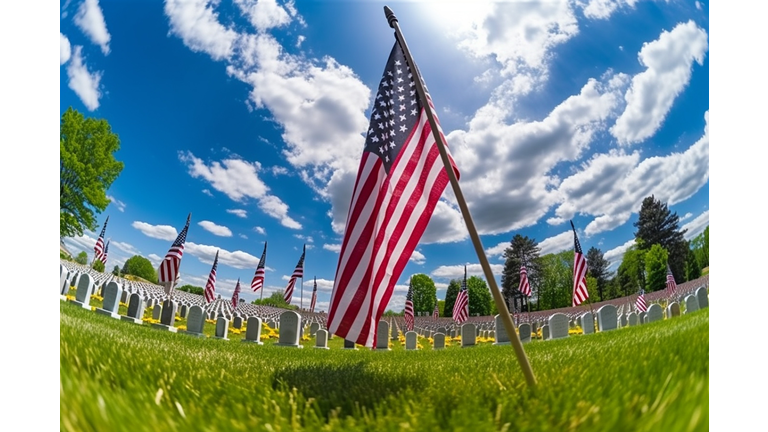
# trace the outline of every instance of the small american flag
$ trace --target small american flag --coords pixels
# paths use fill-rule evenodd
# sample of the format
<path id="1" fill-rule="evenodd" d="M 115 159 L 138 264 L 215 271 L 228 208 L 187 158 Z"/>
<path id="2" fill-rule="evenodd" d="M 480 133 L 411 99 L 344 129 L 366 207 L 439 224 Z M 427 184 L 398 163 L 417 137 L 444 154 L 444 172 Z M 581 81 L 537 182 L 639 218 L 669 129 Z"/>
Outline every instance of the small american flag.
<path id="1" fill-rule="evenodd" d="M 404 317 L 407 331 L 412 331 L 414 327 L 414 318 L 413 295 L 412 284 L 409 280 L 409 287 L 407 295 L 405 304 Z"/>
<path id="2" fill-rule="evenodd" d="M 668 292 L 669 295 L 674 295 L 676 291 L 676 283 L 674 277 L 674 276 L 668 263 L 667 264 L 666 285 Z"/>
<path id="3" fill-rule="evenodd" d="M 191 212 L 188 216 L 185 226 L 172 245 L 159 267 L 158 272 L 158 282 L 165 287 L 166 294 L 170 295 L 173 286 L 179 277 L 179 270 L 180 264 L 183 254 L 184 247 L 191 217 Z"/>
<path id="4" fill-rule="evenodd" d="M 286 303 L 290 304 L 291 302 L 292 296 L 297 278 L 303 278 L 303 271 L 306 248 L 306 245 L 304 245 L 303 252 L 297 265 L 294 271 L 284 292 L 284 299 Z"/>
<path id="5" fill-rule="evenodd" d="M 262 288 L 263 288 L 265 277 L 265 264 L 266 256 L 267 244 L 265 241 L 264 249 L 261 257 L 252 280 L 251 287 L 253 292 L 255 292 Z"/>
<path id="6" fill-rule="evenodd" d="M 531 289 L 529 281 L 527 275 L 527 270 L 525 266 L 526 265 L 522 265 L 520 269 L 520 280 L 519 291 L 523 294 L 529 297 L 531 296 Z"/>
<path id="7" fill-rule="evenodd" d="M 239 299 L 239 294 L 241 289 L 240 284 L 240 279 L 238 278 L 235 289 L 233 295 L 231 299 L 233 311 L 237 308 L 238 303 Z"/>
<path id="8" fill-rule="evenodd" d="M 572 306 L 577 306 L 579 305 L 588 298 L 586 276 L 588 268 L 586 259 L 582 251 L 573 222 L 571 220 L 571 224 L 574 235 L 574 255 L 573 297 Z"/>
<path id="9" fill-rule="evenodd" d="M 438 300 L 439 299 L 435 298 L 435 307 L 433 313 L 433 318 L 435 319 L 439 318 L 439 305 Z"/>
<path id="10" fill-rule="evenodd" d="M 310 306 L 310 312 L 313 313 L 315 308 L 317 297 L 317 289 L 316 276 L 314 279 L 314 284 L 311 301 Z"/>
<path id="11" fill-rule="evenodd" d="M 457 296 L 453 309 L 453 320 L 460 324 L 464 322 L 468 319 L 469 313 L 468 299 L 467 280 L 467 271 L 465 266 L 464 278 L 462 282 L 461 288 Z"/>
<path id="12" fill-rule="evenodd" d="M 379 321 L 393 294 L 395 285 L 426 228 L 440 198 L 449 181 L 448 174 L 441 160 L 438 146 L 427 118 L 427 110 L 435 111 L 430 96 L 423 101 L 417 96 L 418 69 L 407 62 L 400 44 L 395 41 L 380 82 L 371 112 L 369 127 L 353 191 L 329 307 L 328 332 L 369 348 L 373 347 Z M 459 173 L 447 149 L 457 179 Z"/>
<path id="13" fill-rule="evenodd" d="M 108 216 L 104 224 L 100 234 L 98 238 L 94 247 L 95 259 L 101 260 L 104 252 L 104 238 L 105 232 L 109 218 Z"/>
<path id="14" fill-rule="evenodd" d="M 647 307 L 644 296 L 644 290 L 641 289 L 639 293 L 638 297 L 635 303 L 635 306 L 639 312 L 647 312 Z"/>
<path id="15" fill-rule="evenodd" d="M 215 300 L 215 285 L 216 281 L 217 267 L 218 257 L 219 251 L 217 251 L 206 285 L 204 293 L 204 296 L 207 303 L 210 303 Z"/>
<path id="16" fill-rule="evenodd" d="M 104 248 L 104 250 L 100 258 L 100 260 L 106 267 L 108 252 L 109 240 L 108 240 Z"/>

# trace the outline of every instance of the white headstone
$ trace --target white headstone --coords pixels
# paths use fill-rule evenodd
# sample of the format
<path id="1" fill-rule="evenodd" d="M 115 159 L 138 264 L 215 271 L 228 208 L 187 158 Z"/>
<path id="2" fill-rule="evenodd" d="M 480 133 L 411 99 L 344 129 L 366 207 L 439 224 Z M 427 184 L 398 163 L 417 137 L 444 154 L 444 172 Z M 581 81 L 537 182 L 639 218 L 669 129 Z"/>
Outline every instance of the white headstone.
<path id="1" fill-rule="evenodd" d="M 314 322 L 310 324 L 310 326 L 309 333 L 310 337 L 315 337 L 318 330 L 320 330 L 320 325 L 318 322 Z"/>
<path id="2" fill-rule="evenodd" d="M 591 312 L 587 312 L 580 317 L 581 326 L 584 334 L 591 334 L 595 332 L 594 323 L 594 318 Z"/>
<path id="3" fill-rule="evenodd" d="M 529 323 L 522 323 L 518 328 L 520 338 L 522 343 L 526 343 L 531 341 L 531 327 Z"/>
<path id="4" fill-rule="evenodd" d="M 175 319 L 177 307 L 177 303 L 171 300 L 165 300 L 160 308 L 161 312 L 160 317 L 160 323 L 153 323 L 151 328 L 173 332 L 177 332 L 178 330 L 175 326 Z M 159 308 L 156 305 L 155 308 Z"/>
<path id="5" fill-rule="evenodd" d="M 380 320 L 378 326 L 376 334 L 376 338 L 375 349 L 379 351 L 389 351 L 390 349 L 388 345 L 389 343 L 389 323 L 384 320 Z"/>
<path id="6" fill-rule="evenodd" d="M 494 345 L 507 345 L 511 344 L 511 341 L 504 325 L 501 315 L 497 314 L 494 320 L 495 321 L 496 335 Z"/>
<path id="7" fill-rule="evenodd" d="M 316 343 L 315 348 L 320 349 L 329 349 L 328 345 L 327 347 L 328 335 L 327 330 L 323 329 L 319 329 L 316 333 L 315 335 L 316 339 Z"/>
<path id="8" fill-rule="evenodd" d="M 628 316 L 627 318 L 628 324 L 628 326 L 635 326 L 639 324 L 638 321 L 638 317 L 636 313 L 635 312 L 631 312 Z"/>
<path id="9" fill-rule="evenodd" d="M 228 337 L 229 320 L 220 316 L 217 320 L 216 325 L 214 338 L 217 339 L 228 340 L 227 335 Z"/>
<path id="10" fill-rule="evenodd" d="M 78 277 L 77 282 L 77 288 L 75 298 L 75 302 L 84 308 L 90 310 L 90 294 L 94 285 L 92 277 L 88 274 L 83 274 Z"/>
<path id="11" fill-rule="evenodd" d="M 669 318 L 676 317 L 680 316 L 680 307 L 678 303 L 676 302 L 671 302 L 667 307 L 667 317 Z"/>
<path id="12" fill-rule="evenodd" d="M 189 308 L 187 318 L 187 329 L 183 333 L 194 336 L 201 337 L 206 337 L 203 333 L 204 321 L 204 316 L 203 309 L 199 306 L 196 305 Z"/>
<path id="13" fill-rule="evenodd" d="M 119 299 L 123 290 L 120 285 L 113 281 L 109 281 L 104 289 L 103 302 L 103 307 L 95 309 L 97 313 L 109 316 L 118 320 L 121 317 L 117 314 L 119 306 Z"/>
<path id="14" fill-rule="evenodd" d="M 698 299 L 696 295 L 688 295 L 685 299 L 686 310 L 685 312 L 686 314 L 694 312 L 699 310 L 699 308 Z"/>
<path id="15" fill-rule="evenodd" d="M 476 346 L 476 326 L 471 323 L 464 323 L 461 327 L 461 338 L 462 348 L 467 347 Z"/>
<path id="16" fill-rule="evenodd" d="M 246 325 L 246 333 L 245 338 L 241 341 L 244 342 L 253 343 L 259 345 L 264 345 L 261 341 L 262 321 L 260 317 L 252 316 L 248 318 Z"/>
<path id="17" fill-rule="evenodd" d="M 550 331 L 549 326 L 548 324 L 544 324 L 541 328 L 542 332 L 542 340 L 549 340 L 550 338 Z"/>
<path id="18" fill-rule="evenodd" d="M 564 338 L 569 336 L 569 320 L 566 314 L 560 313 L 555 313 L 549 317 L 548 322 L 550 335 L 549 339 L 555 339 Z"/>
<path id="19" fill-rule="evenodd" d="M 130 321 L 136 324 L 142 324 L 142 317 L 143 319 L 145 305 L 143 300 L 138 293 L 134 293 L 130 295 L 128 306 L 127 316 L 122 316 L 121 319 L 122 320 Z"/>
<path id="20" fill-rule="evenodd" d="M 706 287 L 703 286 L 696 289 L 695 294 L 697 298 L 698 302 L 699 309 L 707 308 L 708 306 L 708 292 Z"/>
<path id="21" fill-rule="evenodd" d="M 434 343 L 434 349 L 441 349 L 445 348 L 445 334 L 439 332 L 435 334 L 433 339 Z"/>
<path id="22" fill-rule="evenodd" d="M 405 333 L 405 350 L 416 350 L 417 348 L 417 333 L 414 331 L 409 331 Z"/>
<path id="23" fill-rule="evenodd" d="M 598 327 L 600 332 L 612 330 L 617 328 L 618 321 L 617 312 L 617 308 L 611 304 L 607 304 L 598 309 L 597 313 L 598 323 Z"/>
<path id="24" fill-rule="evenodd" d="M 279 339 L 275 346 L 279 346 L 299 348 L 303 348 L 303 346 L 299 344 L 300 336 L 299 330 L 301 327 L 301 317 L 296 311 L 285 311 L 280 316 L 280 322 Z"/>

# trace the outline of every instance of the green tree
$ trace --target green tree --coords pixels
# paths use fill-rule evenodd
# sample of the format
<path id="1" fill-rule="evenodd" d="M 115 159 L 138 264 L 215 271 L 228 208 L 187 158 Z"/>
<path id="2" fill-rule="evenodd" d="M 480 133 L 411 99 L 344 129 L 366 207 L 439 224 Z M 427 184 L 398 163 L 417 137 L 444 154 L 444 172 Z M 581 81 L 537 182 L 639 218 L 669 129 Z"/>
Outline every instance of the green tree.
<path id="1" fill-rule="evenodd" d="M 512 239 L 504 254 L 505 261 L 503 273 L 501 278 L 502 292 L 507 305 L 511 305 L 514 294 L 518 289 L 520 282 L 520 267 L 525 257 L 527 274 L 532 291 L 535 291 L 539 284 L 542 265 L 540 258 L 540 249 L 537 242 L 529 237 L 516 234 Z"/>
<path id="2" fill-rule="evenodd" d="M 444 317 L 446 315 L 444 314 L 445 308 L 445 303 L 447 303 L 443 300 L 438 300 L 438 312 L 440 317 Z"/>
<path id="3" fill-rule="evenodd" d="M 75 262 L 78 263 L 82 265 L 87 265 L 88 257 L 86 252 L 82 251 L 75 257 Z"/>
<path id="4" fill-rule="evenodd" d="M 572 306 L 573 284 L 573 269 L 574 253 L 572 249 L 555 254 L 549 254 L 541 257 L 541 270 L 539 286 L 537 293 L 537 309 L 544 310 Z"/>
<path id="5" fill-rule="evenodd" d="M 588 267 L 588 273 L 595 278 L 597 285 L 597 296 L 593 297 L 590 293 L 590 298 L 594 301 L 603 301 L 604 297 L 604 290 L 608 282 L 610 275 L 608 268 L 610 263 L 605 259 L 602 251 L 592 246 L 588 251 L 586 256 Z"/>
<path id="6" fill-rule="evenodd" d="M 699 269 L 705 268 L 709 266 L 708 242 L 709 232 L 709 226 L 707 226 L 704 231 L 692 239 L 691 244 L 691 249 L 698 263 Z"/>
<path id="7" fill-rule="evenodd" d="M 121 276 L 120 269 L 121 268 L 117 265 L 115 265 L 113 269 L 112 274 L 116 276 Z"/>
<path id="8" fill-rule="evenodd" d="M 186 284 L 182 286 L 175 289 L 191 293 L 192 294 L 204 295 L 204 290 L 202 287 L 190 285 L 191 284 Z"/>
<path id="9" fill-rule="evenodd" d="M 105 269 L 105 264 L 100 260 L 95 260 L 92 265 L 92 268 L 97 271 L 103 273 Z"/>
<path id="10" fill-rule="evenodd" d="M 597 278 L 590 275 L 586 276 L 587 285 L 587 289 L 590 301 L 595 302 L 598 297 L 599 293 L 598 282 Z"/>
<path id="11" fill-rule="evenodd" d="M 444 311 L 441 316 L 451 317 L 453 312 L 453 307 L 455 303 L 458 293 L 461 288 L 461 283 L 462 279 L 452 279 L 449 283 L 448 287 L 446 291 L 446 295 L 444 303 Z"/>
<path id="12" fill-rule="evenodd" d="M 492 299 L 491 294 L 485 280 L 477 276 L 470 276 L 467 281 L 467 287 L 469 302 L 469 311 L 470 315 L 478 314 L 481 316 L 487 316 L 491 315 L 491 307 Z"/>
<path id="13" fill-rule="evenodd" d="M 645 289 L 647 292 L 651 292 L 665 289 L 666 285 L 666 279 L 668 256 L 668 252 L 660 244 L 654 244 L 645 255 L 645 266 L 646 280 Z"/>
<path id="14" fill-rule="evenodd" d="M 415 313 L 425 312 L 432 313 L 434 309 L 436 296 L 436 289 L 434 281 L 427 274 L 417 274 L 412 276 L 410 281 L 413 291 L 413 304 Z"/>
<path id="15" fill-rule="evenodd" d="M 124 164 L 114 158 L 114 153 L 120 149 L 120 140 L 107 121 L 103 119 L 86 118 L 78 112 L 70 107 L 62 115 L 60 125 L 60 237 L 82 236 L 84 229 L 96 229 L 96 214 L 101 213 L 110 202 L 106 195 L 106 191 L 122 171 Z"/>
<path id="16" fill-rule="evenodd" d="M 286 302 L 283 297 L 283 293 L 279 292 L 274 292 L 271 296 L 263 299 L 258 299 L 253 301 L 252 303 L 258 305 L 262 305 L 285 309 L 296 310 L 298 309 L 298 306 L 291 305 Z"/>
<path id="17" fill-rule="evenodd" d="M 688 281 L 696 279 L 701 276 L 701 268 L 699 264 L 699 258 L 698 260 L 695 251 L 690 251 L 687 258 L 686 263 L 686 278 Z"/>
<path id="18" fill-rule="evenodd" d="M 140 277 L 152 283 L 157 283 L 157 272 L 153 265 L 147 258 L 137 255 L 135 255 L 126 261 L 122 269 L 122 274 L 127 275 L 132 275 Z"/>
<path id="19" fill-rule="evenodd" d="M 637 245 L 633 245 L 625 251 L 622 261 L 618 269 L 618 279 L 620 290 L 617 297 L 624 296 L 637 292 L 640 288 L 646 286 L 645 257 L 646 251 L 640 249 Z"/>
<path id="20" fill-rule="evenodd" d="M 635 236 L 640 249 L 646 251 L 657 244 L 664 248 L 669 253 L 669 264 L 676 281 L 685 281 L 685 264 L 688 248 L 684 239 L 685 230 L 680 230 L 678 226 L 679 218 L 677 214 L 669 210 L 667 204 L 655 199 L 653 195 L 643 199 L 638 220 L 634 225 L 637 229 Z"/>

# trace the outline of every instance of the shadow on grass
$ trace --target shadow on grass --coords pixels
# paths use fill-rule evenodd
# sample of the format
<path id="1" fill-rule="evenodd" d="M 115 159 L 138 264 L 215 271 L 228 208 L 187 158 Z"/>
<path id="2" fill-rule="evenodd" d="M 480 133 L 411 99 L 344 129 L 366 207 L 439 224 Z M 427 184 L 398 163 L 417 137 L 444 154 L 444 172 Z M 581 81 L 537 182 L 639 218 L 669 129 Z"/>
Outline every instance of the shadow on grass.
<path id="1" fill-rule="evenodd" d="M 414 390 L 425 387 L 426 382 L 415 374 L 400 370 L 384 369 L 375 370 L 362 363 L 353 364 L 336 364 L 296 365 L 278 370 L 273 376 L 272 385 L 275 390 L 288 391 L 294 388 L 307 399 L 314 399 L 322 415 L 328 418 L 332 411 L 342 415 L 360 416 L 363 411 L 371 412 L 390 396 L 397 396 L 408 390 Z"/>

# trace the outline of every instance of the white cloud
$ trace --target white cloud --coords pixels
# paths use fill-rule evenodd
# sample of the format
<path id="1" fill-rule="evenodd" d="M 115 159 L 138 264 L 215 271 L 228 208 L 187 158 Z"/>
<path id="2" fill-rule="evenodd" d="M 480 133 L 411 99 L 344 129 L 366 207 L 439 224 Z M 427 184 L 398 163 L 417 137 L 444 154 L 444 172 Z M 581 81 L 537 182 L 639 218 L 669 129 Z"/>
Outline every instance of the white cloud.
<path id="1" fill-rule="evenodd" d="M 110 51 L 109 44 L 111 37 L 107 29 L 103 14 L 97 0 L 85 0 L 80 6 L 74 18 L 75 23 L 90 39 L 92 43 L 100 46 L 104 55 L 108 55 Z"/>
<path id="2" fill-rule="evenodd" d="M 487 248 L 485 252 L 487 256 L 495 256 L 502 257 L 507 248 L 510 246 L 510 242 L 500 242 L 495 246 Z"/>
<path id="3" fill-rule="evenodd" d="M 323 247 L 323 249 L 331 251 L 336 253 L 340 253 L 341 245 L 342 244 L 324 244 Z"/>
<path id="4" fill-rule="evenodd" d="M 275 0 L 233 0 L 237 5 L 250 22 L 259 32 L 263 32 L 271 28 L 284 26 L 289 23 L 291 19 L 286 10 L 279 6 Z"/>
<path id="5" fill-rule="evenodd" d="M 301 45 L 306 38 L 305 36 L 301 35 L 300 34 L 297 38 L 297 40 L 296 47 L 299 48 L 301 47 Z"/>
<path id="6" fill-rule="evenodd" d="M 119 211 L 123 213 L 126 207 L 125 203 L 124 203 L 109 195 L 106 196 L 117 209 Z"/>
<path id="7" fill-rule="evenodd" d="M 557 193 L 561 202 L 555 211 L 555 218 L 550 219 L 549 223 L 561 223 L 573 217 L 576 213 L 596 216 L 583 230 L 587 236 L 610 230 L 627 222 L 632 214 L 638 212 L 643 198 L 653 195 L 660 201 L 673 205 L 689 198 L 709 181 L 709 142 L 708 111 L 704 116 L 705 124 L 704 135 L 683 153 L 673 153 L 667 156 L 652 157 L 641 161 L 638 152 L 627 154 L 617 151 L 596 155 L 582 166 L 581 170 L 562 181 Z"/>
<path id="8" fill-rule="evenodd" d="M 131 255 L 141 255 L 140 251 L 130 244 L 129 243 L 114 241 L 110 240 L 110 246 L 114 246 L 126 252 Z"/>
<path id="9" fill-rule="evenodd" d="M 82 56 L 82 46 L 75 46 L 71 60 L 67 68 L 67 72 L 69 80 L 68 85 L 78 96 L 88 110 L 92 111 L 98 108 L 101 95 L 99 88 L 102 72 L 89 72 Z"/>
<path id="10" fill-rule="evenodd" d="M 623 244 L 604 253 L 604 258 L 610 263 L 609 266 L 610 268 L 617 267 L 621 262 L 625 253 L 629 248 L 635 244 L 635 239 L 631 239 Z"/>
<path id="11" fill-rule="evenodd" d="M 258 266 L 259 258 L 241 250 L 231 252 L 225 249 L 210 245 L 203 245 L 190 242 L 185 242 L 185 254 L 189 254 L 198 258 L 198 260 L 205 264 L 212 265 L 217 251 L 219 252 L 219 256 L 218 263 L 239 269 L 254 269 Z"/>
<path id="12" fill-rule="evenodd" d="M 416 250 L 414 250 L 410 258 L 409 257 L 409 261 L 413 262 L 416 264 L 421 265 L 425 263 L 426 259 L 426 257 L 420 252 Z"/>
<path id="13" fill-rule="evenodd" d="M 257 162 L 251 163 L 241 159 L 226 159 L 222 163 L 215 161 L 209 166 L 202 160 L 196 157 L 190 152 L 179 152 L 179 159 L 188 165 L 190 175 L 194 178 L 202 178 L 210 183 L 213 188 L 225 194 L 231 199 L 238 202 L 242 202 L 247 198 L 257 199 L 259 208 L 266 214 L 279 220 L 283 226 L 294 229 L 300 229 L 302 225 L 287 215 L 289 207 L 280 198 L 268 194 L 269 189 L 266 185 L 257 175 L 262 166 Z"/>
<path id="14" fill-rule="evenodd" d="M 700 1 L 695 1 L 695 5 L 697 9 L 698 10 L 702 10 L 702 3 L 698 2 Z"/>
<path id="15" fill-rule="evenodd" d="M 312 236 L 306 236 L 299 234 L 294 234 L 293 236 L 298 239 L 306 241 L 308 243 L 313 243 L 314 241 Z"/>
<path id="16" fill-rule="evenodd" d="M 244 234 L 241 233 L 237 235 L 239 236 L 239 237 L 247 240 L 249 238 Z"/>
<path id="17" fill-rule="evenodd" d="M 174 241 L 178 234 L 177 230 L 174 227 L 166 225 L 153 225 L 140 221 L 134 221 L 131 226 L 140 231 L 145 235 L 152 238 L 170 241 Z"/>
<path id="18" fill-rule="evenodd" d="M 571 229 L 555 236 L 547 238 L 539 243 L 540 251 L 540 255 L 543 256 L 552 253 L 558 253 L 567 250 L 573 249 L 574 245 L 573 232 Z"/>
<path id="19" fill-rule="evenodd" d="M 205 189 L 202 190 L 202 191 L 204 194 L 210 196 L 208 197 L 213 197 L 213 194 L 209 191 L 211 190 Z"/>
<path id="20" fill-rule="evenodd" d="M 152 253 L 147 256 L 147 257 L 156 269 L 159 265 L 162 262 L 163 258 L 156 254 Z"/>
<path id="21" fill-rule="evenodd" d="M 703 232 L 706 227 L 709 226 L 709 210 L 707 210 L 688 223 L 682 226 L 680 230 L 688 230 L 684 235 L 685 240 L 691 240 L 702 232 Z"/>
<path id="22" fill-rule="evenodd" d="M 282 166 L 274 166 L 270 168 L 270 169 L 273 175 L 277 176 L 280 175 L 284 175 L 288 174 L 288 169 Z"/>
<path id="23" fill-rule="evenodd" d="M 690 212 L 687 212 L 686 214 L 680 217 L 679 216 L 679 221 L 683 221 L 688 219 L 694 215 Z"/>
<path id="24" fill-rule="evenodd" d="M 266 232 L 264 228 L 259 226 L 255 226 L 253 230 L 262 235 L 265 235 Z"/>
<path id="25" fill-rule="evenodd" d="M 200 226 L 209 232 L 217 236 L 228 237 L 232 237 L 232 232 L 228 227 L 215 224 L 216 223 L 209 221 L 206 220 L 198 222 L 199 227 Z"/>
<path id="26" fill-rule="evenodd" d="M 676 98 L 683 90 L 691 79 L 693 61 L 702 65 L 708 48 L 708 34 L 691 20 L 677 25 L 671 32 L 663 31 L 658 40 L 644 44 L 638 56 L 641 64 L 647 67 L 646 71 L 637 74 L 632 80 L 632 84 L 625 94 L 626 108 L 610 130 L 613 136 L 617 138 L 620 144 L 630 144 L 640 142 L 651 136 L 658 130 Z"/>
<path id="27" fill-rule="evenodd" d="M 456 278 L 463 278 L 464 274 L 464 265 L 457 265 L 447 266 L 440 266 L 431 272 L 432 277 L 449 278 L 453 279 Z M 466 266 L 467 272 L 467 276 L 479 276 L 483 278 L 485 277 L 481 265 L 479 264 L 469 264 Z M 499 277 L 503 272 L 504 266 L 500 264 L 490 264 L 491 270 L 494 275 Z"/>
<path id="28" fill-rule="evenodd" d="M 212 8 L 212 2 L 205 0 L 166 0 L 164 11 L 170 22 L 170 33 L 174 34 L 181 38 L 186 46 L 197 52 L 205 52 L 216 60 L 230 57 L 232 53 L 234 44 L 237 38 L 237 34 L 234 30 L 226 28 L 218 21 L 218 15 Z"/>
<path id="29" fill-rule="evenodd" d="M 576 5 L 583 7 L 584 14 L 587 18 L 598 19 L 605 19 L 607 18 L 620 7 L 628 7 L 633 8 L 638 0 L 589 0 L 586 4 L 577 2 Z"/>
<path id="30" fill-rule="evenodd" d="M 247 218 L 247 214 L 246 210 L 242 209 L 226 209 L 227 213 L 233 214 L 241 218 Z"/>
<path id="31" fill-rule="evenodd" d="M 95 236 L 88 235 L 86 232 L 83 236 L 71 237 L 67 237 L 63 238 L 63 241 L 68 250 L 73 254 L 73 257 L 77 255 L 79 252 L 84 251 L 89 254 L 93 254 L 93 249 L 97 240 Z"/>
<path id="32" fill-rule="evenodd" d="M 60 33 L 60 65 L 64 64 L 70 59 L 71 55 L 71 46 L 69 41 L 67 37 Z"/>

